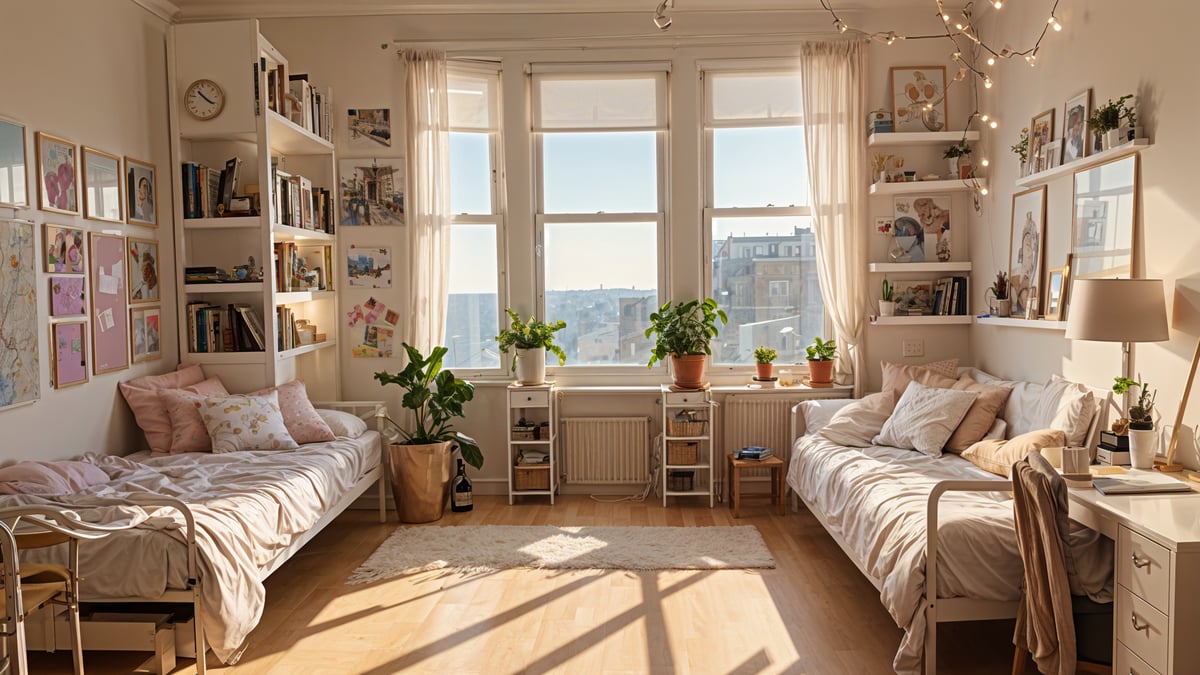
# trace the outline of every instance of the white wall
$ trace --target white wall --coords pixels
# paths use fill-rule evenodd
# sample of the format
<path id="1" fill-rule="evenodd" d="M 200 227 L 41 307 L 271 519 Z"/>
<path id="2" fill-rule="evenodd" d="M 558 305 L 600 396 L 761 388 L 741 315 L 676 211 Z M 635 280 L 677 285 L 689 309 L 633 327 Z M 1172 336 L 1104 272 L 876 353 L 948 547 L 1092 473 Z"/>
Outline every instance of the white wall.
<path id="1" fill-rule="evenodd" d="M 1173 424 L 1200 326 L 1200 267 L 1195 262 L 1200 243 L 1200 195 L 1194 187 L 1196 110 L 1200 109 L 1200 93 L 1194 85 L 1194 28 L 1200 21 L 1200 6 L 1190 3 L 1141 3 L 1135 6 L 1113 0 L 1096 0 L 1086 3 L 1063 3 L 1058 11 L 1065 30 L 1047 35 L 1035 69 L 1020 61 L 1005 62 L 997 72 L 995 88 L 984 94 L 984 101 L 1003 122 L 999 133 L 991 133 L 992 191 L 983 217 L 975 222 L 970 254 L 975 266 L 975 297 L 982 309 L 984 284 L 1007 262 L 1013 183 L 1018 174 L 1018 160 L 1008 149 L 1035 113 L 1056 108 L 1056 138 L 1060 136 L 1063 101 L 1087 87 L 1092 87 L 1094 100 L 1101 103 L 1129 92 L 1139 95 L 1139 116 L 1155 146 L 1141 153 L 1141 187 L 1140 232 L 1135 236 L 1136 268 L 1140 277 L 1165 279 L 1172 340 L 1166 343 L 1135 345 L 1135 368 L 1158 392 L 1157 405 L 1165 427 Z M 978 326 L 972 328 L 972 350 L 980 367 L 1005 376 L 1042 380 L 1052 372 L 1099 387 L 1108 387 L 1121 368 L 1120 348 L 1113 344 L 1064 341 L 1062 333 Z M 1070 249 L 1072 179 L 1067 175 L 1049 184 L 1047 194 L 1047 265 L 1061 265 Z M 1046 21 L 1046 16 L 1001 11 L 990 29 L 998 42 L 1025 46 Z M 1200 407 L 1194 406 L 1184 415 L 1179 454 L 1188 466 L 1196 468 L 1195 427 L 1200 418 Z"/>
<path id="2" fill-rule="evenodd" d="M 0 63 L 5 63 L 0 114 L 27 124 L 30 202 L 36 205 L 33 132 L 43 131 L 114 154 L 130 156 L 157 164 L 159 229 L 113 224 L 33 210 L 18 210 L 15 216 L 37 222 L 37 243 L 41 245 L 43 223 L 71 225 L 90 231 L 118 230 L 125 235 L 159 239 L 163 358 L 104 375 L 91 375 L 88 383 L 60 390 L 51 389 L 48 319 L 48 275 L 38 271 L 39 344 L 42 399 L 31 405 L 0 412 L 0 460 L 69 458 L 87 452 L 123 454 L 142 448 L 143 438 L 118 390 L 117 382 L 175 368 L 174 279 L 173 232 L 169 221 L 171 210 L 169 139 L 166 93 L 165 23 L 129 0 L 38 0 L 0 0 L 0 19 L 5 29 L 0 45 Z M 12 209 L 0 209 L 0 215 L 13 216 Z"/>

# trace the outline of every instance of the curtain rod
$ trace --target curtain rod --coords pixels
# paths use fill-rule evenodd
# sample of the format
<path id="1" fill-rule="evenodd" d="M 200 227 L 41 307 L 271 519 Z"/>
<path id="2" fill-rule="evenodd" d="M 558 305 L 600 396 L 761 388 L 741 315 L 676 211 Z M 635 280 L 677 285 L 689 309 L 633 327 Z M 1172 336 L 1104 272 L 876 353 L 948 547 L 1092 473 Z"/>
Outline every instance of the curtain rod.
<path id="1" fill-rule="evenodd" d="M 761 46 L 794 44 L 797 39 L 823 38 L 833 40 L 859 39 L 865 38 L 866 34 L 833 35 L 826 29 L 822 31 L 767 33 L 726 33 L 666 36 L 654 35 L 587 35 L 564 37 L 504 38 L 476 40 L 462 38 L 433 40 L 409 40 L 395 39 L 391 42 L 400 50 L 410 47 L 444 49 L 448 52 L 513 52 L 558 50 L 581 51 L 593 51 L 638 48 L 685 48 L 696 45 L 688 44 L 703 40 L 706 46 Z M 618 41 L 624 44 L 592 44 L 587 41 L 606 40 Z"/>

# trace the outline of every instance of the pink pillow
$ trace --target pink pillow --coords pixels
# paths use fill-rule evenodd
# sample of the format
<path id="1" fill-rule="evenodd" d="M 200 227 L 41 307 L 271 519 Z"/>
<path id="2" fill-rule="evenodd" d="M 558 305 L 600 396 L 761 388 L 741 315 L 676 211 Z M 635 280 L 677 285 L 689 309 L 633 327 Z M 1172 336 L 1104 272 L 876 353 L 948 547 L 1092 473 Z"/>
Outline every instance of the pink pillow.
<path id="1" fill-rule="evenodd" d="M 176 389 L 192 387 L 189 391 L 211 395 L 226 395 L 226 390 L 215 378 L 205 382 L 202 368 L 197 364 L 190 364 L 172 373 L 140 377 L 128 382 L 119 382 L 119 387 L 134 415 L 138 426 L 143 430 L 150 448 L 153 452 L 168 453 L 171 446 L 171 421 L 165 406 L 159 397 L 159 389 Z"/>
<path id="2" fill-rule="evenodd" d="M 28 461 L 0 468 L 0 494 L 58 495 L 75 493 L 94 485 L 107 483 L 110 479 L 105 472 L 91 463 L 79 461 Z"/>
<path id="3" fill-rule="evenodd" d="M 335 435 L 327 424 L 315 410 L 308 398 L 305 384 L 300 380 L 293 381 L 274 387 L 251 392 L 248 396 L 263 396 L 275 390 L 278 394 L 278 401 L 285 425 L 289 433 L 298 444 L 331 441 L 335 439 Z"/>
<path id="4" fill-rule="evenodd" d="M 159 391 L 159 396 L 169 415 L 171 427 L 171 441 L 169 449 L 170 454 L 177 454 L 187 452 L 212 452 L 211 438 L 198 410 L 202 402 L 208 395 L 218 395 L 215 389 L 220 389 L 219 396 L 224 394 L 224 388 L 219 379 L 215 377 L 187 389 L 165 389 Z M 206 391 L 193 392 L 196 387 Z"/>

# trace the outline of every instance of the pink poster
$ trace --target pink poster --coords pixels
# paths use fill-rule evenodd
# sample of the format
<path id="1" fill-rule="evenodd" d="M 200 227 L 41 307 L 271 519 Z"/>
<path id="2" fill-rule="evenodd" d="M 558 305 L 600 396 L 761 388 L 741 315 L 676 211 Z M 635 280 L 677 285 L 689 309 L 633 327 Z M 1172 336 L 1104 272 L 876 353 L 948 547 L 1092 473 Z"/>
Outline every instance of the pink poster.
<path id="1" fill-rule="evenodd" d="M 125 237 L 92 232 L 90 236 L 90 261 L 93 351 L 93 373 L 98 374 L 125 369 L 129 364 L 129 347 L 130 343 L 127 304 L 127 287 L 125 256 Z"/>
<path id="2" fill-rule="evenodd" d="M 54 387 L 59 388 L 86 382 L 88 378 L 86 359 L 86 324 L 82 322 L 52 323 L 52 340 L 54 352 Z"/>
<path id="3" fill-rule="evenodd" d="M 81 276 L 50 276 L 50 283 L 50 316 L 55 317 L 76 316 L 85 315 L 85 278 Z"/>

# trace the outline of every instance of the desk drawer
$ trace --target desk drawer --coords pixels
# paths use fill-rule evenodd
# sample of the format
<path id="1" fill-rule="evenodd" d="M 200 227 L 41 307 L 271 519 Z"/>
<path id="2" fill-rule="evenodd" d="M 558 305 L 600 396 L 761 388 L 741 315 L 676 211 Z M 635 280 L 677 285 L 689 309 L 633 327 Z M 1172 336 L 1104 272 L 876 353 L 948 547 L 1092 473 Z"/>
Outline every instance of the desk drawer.
<path id="1" fill-rule="evenodd" d="M 549 403 L 549 391 L 514 391 L 510 393 L 510 407 L 514 408 L 529 407 L 548 407 Z"/>
<path id="2" fill-rule="evenodd" d="M 1118 642 L 1116 646 L 1116 653 L 1113 671 L 1113 675 L 1161 675 L 1159 671 L 1155 670 L 1123 644 Z"/>
<path id="3" fill-rule="evenodd" d="M 694 405 L 706 405 L 708 401 L 708 396 L 707 392 L 701 391 L 687 391 L 683 392 L 670 392 L 665 395 L 665 403 L 671 406 Z"/>
<path id="4" fill-rule="evenodd" d="M 1118 536 L 1116 569 L 1118 583 L 1122 585 L 1163 613 L 1170 612 L 1171 555 L 1168 549 L 1125 527 L 1121 527 Z"/>
<path id="5" fill-rule="evenodd" d="M 1145 662 L 1160 673 L 1166 672 L 1168 661 L 1168 617 L 1140 598 L 1123 586 L 1118 585 L 1114 618 L 1117 639 Z"/>

